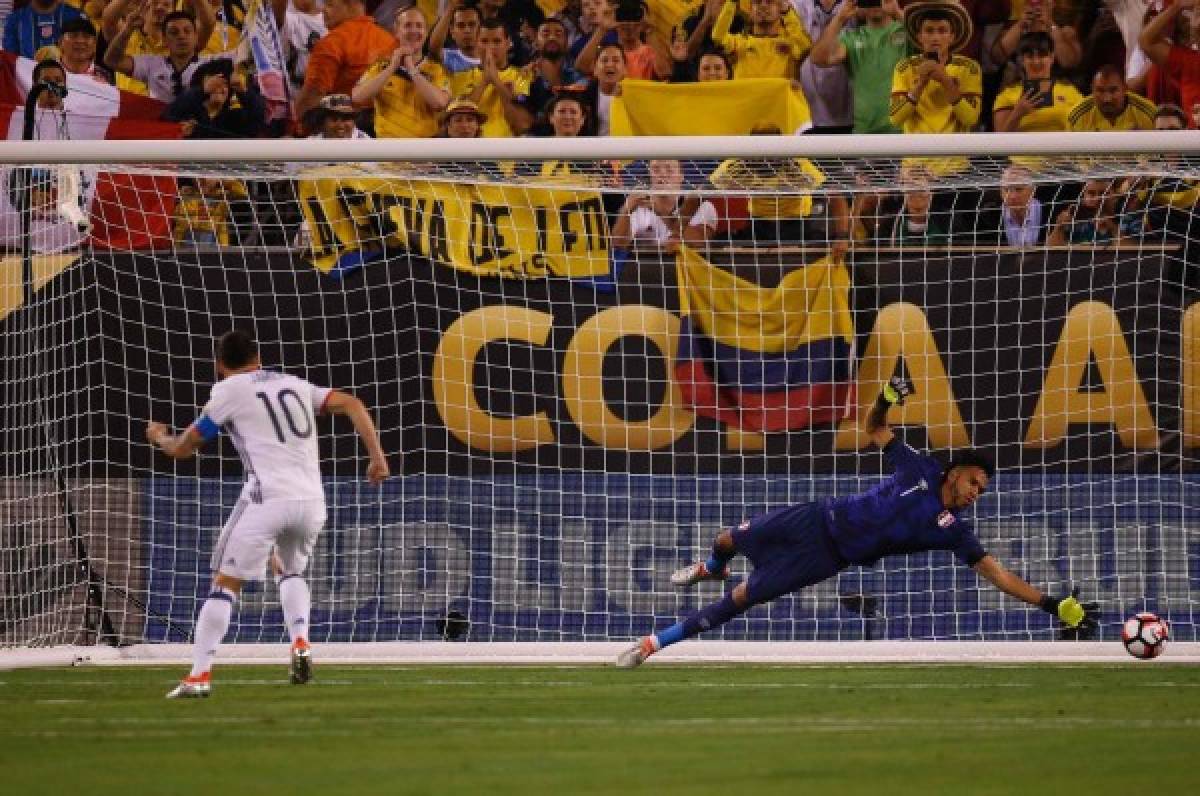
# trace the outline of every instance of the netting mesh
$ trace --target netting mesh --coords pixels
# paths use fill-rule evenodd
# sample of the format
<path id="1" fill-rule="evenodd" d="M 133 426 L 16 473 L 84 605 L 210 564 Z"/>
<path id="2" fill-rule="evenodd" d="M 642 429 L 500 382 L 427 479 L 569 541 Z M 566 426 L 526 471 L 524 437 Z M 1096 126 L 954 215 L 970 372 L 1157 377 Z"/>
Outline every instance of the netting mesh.
<path id="1" fill-rule="evenodd" d="M 967 170 L 947 174 L 943 160 L 715 159 L 696 161 L 248 164 L 68 170 L 31 166 L 31 191 L 9 190 L 3 285 L 0 535 L 0 646 L 94 641 L 185 641 L 209 581 L 208 554 L 241 489 L 242 465 L 227 438 L 178 466 L 152 452 L 142 434 L 150 418 L 186 428 L 214 383 L 213 338 L 233 326 L 254 331 L 266 365 L 355 393 L 373 408 L 395 476 L 379 489 L 361 480 L 367 461 L 348 423 L 319 420 L 329 519 L 310 572 L 314 640 L 439 639 L 450 611 L 469 618 L 469 641 L 616 639 L 644 633 L 717 596 L 715 584 L 679 595 L 666 580 L 674 568 L 704 555 L 715 532 L 774 507 L 858 492 L 887 473 L 858 423 L 887 377 L 904 374 L 916 383 L 916 399 L 891 417 L 911 444 L 945 455 L 972 444 L 995 458 L 1001 471 L 974 515 L 985 548 L 1051 594 L 1076 586 L 1101 600 L 1106 638 L 1136 609 L 1166 614 L 1175 638 L 1194 639 L 1200 569 L 1195 477 L 1200 428 L 1194 225 L 1200 160 L 1163 153 L 1139 158 L 972 159 Z M 719 631 L 730 639 L 1052 638 L 1050 619 L 994 591 L 945 553 L 891 558 L 753 611 Z M 231 630 L 235 641 L 284 640 L 275 586 L 268 580 L 243 595 Z M 30 196 L 31 257 L 21 255 L 21 196 Z M 89 234 L 60 206 L 72 202 L 89 217 Z"/>

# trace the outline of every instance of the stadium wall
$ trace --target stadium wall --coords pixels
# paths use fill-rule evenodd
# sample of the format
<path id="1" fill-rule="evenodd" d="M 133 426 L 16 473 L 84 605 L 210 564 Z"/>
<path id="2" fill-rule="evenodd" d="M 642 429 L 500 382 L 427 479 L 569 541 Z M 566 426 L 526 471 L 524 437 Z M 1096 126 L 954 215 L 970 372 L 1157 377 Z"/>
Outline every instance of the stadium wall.
<path id="1" fill-rule="evenodd" d="M 681 596 L 667 582 L 670 572 L 706 551 L 715 530 L 787 503 L 858 491 L 864 482 L 852 477 L 690 477 L 566 474 L 477 478 L 413 475 L 388 481 L 376 506 L 359 481 L 329 481 L 330 517 L 310 570 L 314 637 L 324 641 L 435 640 L 443 637 L 438 622 L 455 610 L 470 620 L 470 641 L 578 641 L 633 637 L 718 597 L 715 583 Z M 1200 480 L 1126 475 L 1111 480 L 1072 476 L 1001 476 L 975 510 L 983 546 L 1030 581 L 1060 593 L 1081 582 L 1102 605 L 1107 636 L 1115 639 L 1120 618 L 1147 609 L 1173 618 L 1175 640 L 1196 640 L 1193 607 L 1200 604 L 1200 542 L 1190 530 L 1200 522 L 1200 509 L 1183 498 Z M 1054 639 L 1052 619 L 989 588 L 945 552 L 890 558 L 756 610 L 721 629 L 725 640 Z M 208 554 L 241 486 L 236 480 L 155 479 L 147 485 L 140 533 L 152 613 L 144 633 L 147 641 L 186 641 L 196 594 L 208 586 Z M 240 642 L 280 641 L 284 636 L 273 586 L 245 593 L 231 637 Z"/>
<path id="2" fill-rule="evenodd" d="M 164 466 L 140 440 L 142 419 L 153 416 L 183 427 L 190 423 L 215 377 L 211 356 L 213 336 L 252 319 L 266 360 L 317 381 L 351 388 L 380 413 L 384 448 L 403 452 L 402 472 L 472 476 L 553 468 L 660 474 L 713 473 L 861 472 L 868 441 L 849 421 L 783 434 L 747 434 L 669 405 L 671 362 L 679 302 L 674 264 L 641 257 L 613 286 L 561 279 L 511 280 L 477 278 L 408 256 L 391 256 L 339 281 L 322 276 L 290 252 L 181 252 L 170 258 L 124 253 L 100 255 L 69 268 L 42 290 L 36 311 L 53 358 L 46 386 L 57 397 L 63 455 L 81 477 L 136 477 Z M 923 423 L 906 424 L 909 442 L 941 449 L 969 444 L 988 449 L 1001 468 L 1054 473 L 1195 471 L 1196 459 L 1185 452 L 1200 444 L 1200 380 L 1189 376 L 1200 364 L 1200 311 L 1196 291 L 1179 288 L 1179 260 L 1158 249 L 1046 250 L 998 254 L 993 252 L 856 254 L 851 263 L 853 314 L 860 362 L 877 361 L 880 341 L 904 349 L 897 365 L 907 373 L 936 359 L 946 375 Z M 469 367 L 454 368 L 470 385 L 438 379 L 439 351 L 450 332 L 470 322 L 470 333 L 487 337 Z M 1142 426 L 1131 402 L 1098 419 L 1063 397 L 1114 388 L 1114 381 L 1131 390 L 1153 422 Z M 736 252 L 713 260 L 765 285 L 775 284 L 803 255 L 774 254 L 756 263 Z M 573 402 L 563 393 L 571 351 L 599 364 L 601 392 Z M 1090 365 L 1075 383 L 1047 390 L 1047 376 L 1074 377 L 1051 367 L 1059 350 L 1088 344 Z M 27 441 L 15 436 L 14 423 L 0 423 L 0 452 L 9 473 L 26 472 Z M 473 401 L 500 433 L 472 437 L 452 400 Z M 322 436 L 326 462 L 349 463 L 358 449 L 352 435 Z M 230 448 L 198 460 L 196 474 L 219 478 L 237 461 Z M 543 341 L 514 339 L 513 308 L 545 325 Z M 0 335 L 21 328 L 23 310 L 0 319 Z"/>

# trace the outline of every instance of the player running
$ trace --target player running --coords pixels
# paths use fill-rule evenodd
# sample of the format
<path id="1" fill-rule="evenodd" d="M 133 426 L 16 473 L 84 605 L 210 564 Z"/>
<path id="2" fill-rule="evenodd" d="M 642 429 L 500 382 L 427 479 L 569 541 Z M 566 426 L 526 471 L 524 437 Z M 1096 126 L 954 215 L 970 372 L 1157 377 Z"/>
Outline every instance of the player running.
<path id="1" fill-rule="evenodd" d="M 617 657 L 618 667 L 636 667 L 662 648 L 720 626 L 752 607 L 830 578 L 849 566 L 869 566 L 883 556 L 945 549 L 1005 593 L 1041 608 L 1084 637 L 1096 629 L 1097 603 L 1079 603 L 1076 592 L 1062 599 L 1045 595 L 986 553 L 967 522 L 957 514 L 979 499 L 994 472 L 991 463 L 976 451 L 963 451 L 944 468 L 932 457 L 920 454 L 894 436 L 885 419 L 891 404 L 902 404 L 912 388 L 906 380 L 895 378 L 886 386 L 868 416 L 866 430 L 896 470 L 892 477 L 859 495 L 788 506 L 762 515 L 717 535 L 709 560 L 684 567 L 671 576 L 672 585 L 683 588 L 704 580 L 723 580 L 729 577 L 728 562 L 741 553 L 755 565 L 748 577 L 722 598 L 659 633 L 644 637 Z"/>
<path id="2" fill-rule="evenodd" d="M 212 588 L 195 621 L 192 672 L 166 696 L 170 698 L 207 697 L 211 690 L 211 667 L 216 651 L 228 629 L 233 606 L 245 581 L 263 579 L 269 559 L 276 574 L 280 600 L 291 641 L 291 683 L 302 684 L 311 678 L 311 652 L 307 637 L 311 600 L 309 589 L 302 577 L 327 516 L 319 467 L 315 417 L 318 412 L 348 416 L 369 452 L 368 481 L 379 485 L 390 473 L 371 416 L 361 400 L 336 390 L 315 386 L 300 378 L 263 369 L 256 342 L 249 334 L 236 330 L 224 334 L 216 344 L 216 369 L 220 380 L 212 387 L 210 399 L 199 418 L 184 432 L 173 436 L 162 423 L 148 423 L 145 438 L 174 459 L 186 459 L 224 430 L 229 436 L 241 458 L 247 480 L 216 544 L 210 563 L 214 574 Z"/>

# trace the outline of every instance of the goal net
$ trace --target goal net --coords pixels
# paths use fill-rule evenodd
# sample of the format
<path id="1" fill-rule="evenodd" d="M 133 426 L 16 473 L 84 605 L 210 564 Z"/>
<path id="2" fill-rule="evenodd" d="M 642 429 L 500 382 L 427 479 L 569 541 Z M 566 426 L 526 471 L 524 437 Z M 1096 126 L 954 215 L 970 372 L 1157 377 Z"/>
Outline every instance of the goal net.
<path id="1" fill-rule="evenodd" d="M 1200 505 L 1195 498 L 1200 440 L 1199 156 L 1153 135 L 1142 153 L 1098 155 L 1091 141 L 1051 157 L 942 136 L 942 147 L 851 157 L 844 142 L 778 138 L 675 142 L 588 141 L 586 150 L 549 139 L 454 150 L 454 142 L 368 143 L 318 162 L 270 162 L 206 141 L 202 162 L 112 164 L 121 158 L 7 166 L 8 234 L 0 306 L 0 647 L 186 642 L 210 580 L 209 553 L 241 490 L 244 466 L 225 437 L 178 465 L 148 447 L 143 428 L 152 418 L 183 430 L 198 414 L 214 381 L 213 338 L 234 327 L 256 334 L 265 365 L 354 393 L 372 408 L 394 476 L 379 488 L 363 481 L 367 458 L 348 422 L 318 419 L 329 519 L 309 571 L 315 642 L 621 640 L 651 632 L 718 596 L 718 584 L 678 594 L 667 581 L 671 570 L 705 555 L 715 533 L 773 508 L 862 491 L 889 471 L 859 426 L 884 381 L 896 374 L 912 379 L 916 394 L 889 418 L 909 444 L 943 457 L 972 445 L 995 459 L 999 473 L 971 515 L 985 548 L 1021 576 L 1053 595 L 1078 587 L 1102 606 L 1101 638 L 1118 638 L 1120 618 L 1147 609 L 1170 619 L 1174 639 L 1195 640 L 1200 608 Z M 889 558 L 751 611 L 713 634 L 725 640 L 1052 640 L 1051 618 L 995 591 L 945 553 Z M 268 577 L 238 601 L 229 641 L 284 641 L 276 586 Z M 65 205 L 105 218 L 86 231 Z"/>

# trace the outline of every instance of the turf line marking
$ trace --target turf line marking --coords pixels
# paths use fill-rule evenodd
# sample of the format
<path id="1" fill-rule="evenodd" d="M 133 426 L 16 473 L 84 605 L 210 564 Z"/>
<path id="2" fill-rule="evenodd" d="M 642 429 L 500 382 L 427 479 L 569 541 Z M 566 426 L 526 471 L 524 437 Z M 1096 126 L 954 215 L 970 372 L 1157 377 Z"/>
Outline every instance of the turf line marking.
<path id="1" fill-rule="evenodd" d="M 927 689 L 944 690 L 977 690 L 983 688 L 1033 688 L 1038 686 L 1032 683 L 925 683 L 868 683 L 856 684 L 834 683 L 790 682 L 731 683 L 727 682 L 649 682 L 632 680 L 627 684 L 634 687 L 659 689 L 726 688 L 735 687 L 741 690 L 806 688 L 840 690 L 923 690 Z M 539 687 L 549 686 L 584 687 L 596 687 L 596 683 L 588 681 L 526 681 L 445 680 L 425 679 L 410 683 L 423 686 L 476 687 L 518 686 Z M 608 682 L 605 687 L 615 685 Z"/>
<path id="2" fill-rule="evenodd" d="M 557 717 L 527 716 L 523 717 L 443 716 L 345 716 L 331 720 L 337 723 L 367 727 L 381 725 L 414 726 L 475 726 L 498 727 L 522 725 L 527 726 L 621 726 L 632 730 L 644 727 L 719 727 L 734 726 L 752 729 L 808 729 L 833 728 L 857 730 L 927 728 L 992 730 L 1031 727 L 1141 729 L 1188 729 L 1200 727 L 1200 717 L 1164 719 L 1101 718 L 1077 716 L 1014 716 L 979 718 L 919 718 L 885 717 L 868 719 L 842 716 L 808 716 L 786 717 L 737 716 L 677 718 Z M 262 725 L 271 726 L 263 734 L 275 734 L 274 719 L 257 716 L 80 717 L 53 718 L 51 724 L 69 726 L 118 727 L 193 726 L 197 727 L 239 725 L 249 726 Z M 330 719 L 308 716 L 294 716 L 287 719 L 288 725 L 321 725 L 330 723 Z M 0 728 L 0 735 L 27 735 L 38 731 Z"/>
<path id="3" fill-rule="evenodd" d="M 732 726 L 744 734 L 783 733 L 806 735 L 851 733 L 908 732 L 915 728 L 991 734 L 1036 728 L 1070 729 L 1083 727 L 1122 730 L 1193 730 L 1200 727 L 1200 718 L 1165 720 L 1094 719 L 1078 717 L 1009 717 L 1002 719 L 925 720 L 917 719 L 868 719 L 845 717 L 799 717 L 792 719 L 767 719 L 756 717 L 704 717 L 689 719 L 544 718 L 540 717 L 482 719 L 478 717 L 440 718 L 381 717 L 338 720 L 347 727 L 333 727 L 313 722 L 296 729 L 294 719 L 285 726 L 266 726 L 261 716 L 239 722 L 210 720 L 188 722 L 194 729 L 172 729 L 165 726 L 168 722 L 177 728 L 182 722 L 168 719 L 159 726 L 142 726 L 150 722 L 125 722 L 125 728 L 98 724 L 94 729 L 106 739 L 188 738 L 203 737 L 220 724 L 223 737 L 271 738 L 352 737 L 361 738 L 367 730 L 421 731 L 422 727 L 459 729 L 468 731 L 513 729 L 520 730 L 568 727 L 580 730 L 621 728 L 626 733 L 659 737 L 670 731 L 727 733 Z M 78 726 L 69 724 L 64 731 L 42 728 L 26 730 L 0 729 L 0 738 L 67 739 L 77 741 L 91 737 Z"/>
<path id="4" fill-rule="evenodd" d="M 51 699 L 41 699 L 33 700 L 34 704 L 54 705 L 65 704 L 81 704 L 86 702 L 86 700 L 80 699 L 58 698 Z"/>
<path id="5" fill-rule="evenodd" d="M 692 681 L 662 681 L 640 678 L 636 676 L 599 684 L 593 681 L 553 680 L 459 679 L 386 677 L 349 680 L 315 678 L 310 685 L 318 688 L 327 686 L 368 688 L 389 687 L 504 688 L 603 688 L 617 690 L 637 689 L 720 689 L 734 687 L 745 690 L 774 690 L 803 689 L 836 691 L 909 690 L 917 691 L 926 690 L 942 691 L 1039 688 L 1039 684 L 1023 682 L 925 683 L 898 682 L 824 683 L 805 681 L 788 682 Z M 68 679 L 38 680 L 20 685 L 25 689 L 75 687 L 124 687 L 137 688 L 143 685 L 170 686 L 177 679 L 156 677 L 136 680 L 74 680 Z M 213 684 L 218 687 L 287 686 L 287 679 L 221 679 L 218 672 Z M 1200 682 L 1153 681 L 1134 684 L 1138 689 L 1200 689 Z M 1080 681 L 1057 684 L 1057 688 L 1087 689 L 1096 687 L 1092 682 Z M 14 685 L 7 682 L 0 685 Z"/>

